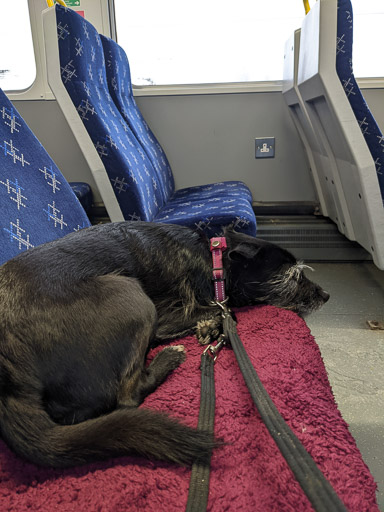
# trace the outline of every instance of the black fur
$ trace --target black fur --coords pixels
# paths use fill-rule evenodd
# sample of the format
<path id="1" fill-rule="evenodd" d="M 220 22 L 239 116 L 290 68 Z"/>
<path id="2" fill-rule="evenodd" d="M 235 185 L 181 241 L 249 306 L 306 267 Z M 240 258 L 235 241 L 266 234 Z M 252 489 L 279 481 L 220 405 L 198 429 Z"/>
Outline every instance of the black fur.
<path id="1" fill-rule="evenodd" d="M 145 356 L 150 345 L 183 335 L 195 329 L 200 342 L 205 343 L 220 332 L 220 309 L 209 305 L 213 298 L 209 242 L 185 227 L 136 222 L 123 222 L 95 226 L 27 251 L 0 267 L 0 427 L 3 438 L 15 452 L 35 463 L 56 467 L 65 467 L 124 454 L 137 454 L 188 465 L 197 460 L 206 461 L 214 444 L 210 434 L 190 429 L 165 415 L 136 408 L 185 358 L 183 347 L 165 347 L 146 369 Z M 226 233 L 228 248 L 224 255 L 230 306 L 264 303 L 280 305 L 303 314 L 321 306 L 328 298 L 327 293 L 306 278 L 300 270 L 288 273 L 297 264 L 292 255 L 277 246 L 227 229 Z"/>

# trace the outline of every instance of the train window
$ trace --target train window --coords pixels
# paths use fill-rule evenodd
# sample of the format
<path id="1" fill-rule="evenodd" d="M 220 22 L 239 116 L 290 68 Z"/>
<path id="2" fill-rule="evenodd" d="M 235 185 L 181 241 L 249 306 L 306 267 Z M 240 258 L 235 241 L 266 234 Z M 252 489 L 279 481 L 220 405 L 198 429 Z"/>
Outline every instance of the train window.
<path id="1" fill-rule="evenodd" d="M 282 79 L 282 54 L 285 42 L 294 30 L 300 27 L 304 16 L 303 1 L 269 0 L 240 0 L 236 2 L 229 0 L 196 0 L 189 5 L 177 0 L 130 2 L 123 0 L 114 0 L 118 43 L 126 50 L 130 61 L 133 84 L 137 86 L 150 85 L 167 85 L 254 82 L 275 82 Z M 358 78 L 384 77 L 384 62 L 372 48 L 382 48 L 384 44 L 384 2 L 380 0 L 353 0 L 354 18 L 354 73 Z M 311 7 L 316 0 L 310 0 Z"/>
<path id="2" fill-rule="evenodd" d="M 30 23 L 28 4 L 27 0 L 15 2 L 2 2 L 2 22 L 0 34 L 0 87 L 4 90 L 22 90 L 31 86 L 36 77 L 36 67 L 32 37 Z"/>
<path id="3" fill-rule="evenodd" d="M 384 47 L 384 2 L 381 0 L 371 0 L 368 2 L 365 0 L 352 0 L 354 19 L 354 34 L 353 61 L 354 73 L 358 78 L 371 77 L 384 77 L 384 61 L 380 56 L 380 49 Z"/>
<path id="4" fill-rule="evenodd" d="M 283 69 L 283 49 L 286 40 L 296 28 L 300 26 L 305 13 L 301 0 L 290 1 L 284 0 L 237 0 L 196 0 L 190 3 L 181 2 L 177 0 L 148 0 L 144 2 L 128 2 L 124 0 L 115 0 L 116 29 L 118 42 L 126 51 L 130 61 L 133 84 L 138 85 L 196 84 L 239 82 L 257 82 L 281 80 Z"/>

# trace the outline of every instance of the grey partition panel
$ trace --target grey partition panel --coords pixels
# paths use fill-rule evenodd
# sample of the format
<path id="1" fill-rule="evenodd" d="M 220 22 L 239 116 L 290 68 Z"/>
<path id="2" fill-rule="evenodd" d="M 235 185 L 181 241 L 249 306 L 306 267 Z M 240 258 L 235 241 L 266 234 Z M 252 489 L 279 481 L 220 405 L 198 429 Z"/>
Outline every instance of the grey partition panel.
<path id="1" fill-rule="evenodd" d="M 300 107 L 306 113 L 301 115 L 309 120 L 313 131 L 302 130 L 313 135 L 307 137 L 308 145 L 315 163 L 320 184 L 326 182 L 326 186 L 321 189 L 327 192 L 324 196 L 325 210 L 330 218 L 338 225 L 339 230 L 349 238 L 358 242 L 371 254 L 378 268 L 384 269 L 384 209 L 374 162 L 336 72 L 337 4 L 336 0 L 319 0 L 305 17 L 301 30 L 299 56 L 297 74 L 297 87 L 301 98 Z M 288 90 L 285 95 L 289 98 Z"/>
<path id="2" fill-rule="evenodd" d="M 283 96 L 289 108 L 296 127 L 305 148 L 311 170 L 313 180 L 320 205 L 320 209 L 322 214 L 333 219 L 338 216 L 332 194 L 333 190 L 327 176 L 323 173 L 325 166 L 323 161 L 325 151 L 317 137 L 308 115 L 297 85 L 297 78 L 299 54 L 300 42 L 300 30 L 298 28 L 286 42 L 284 56 L 283 91 Z"/>

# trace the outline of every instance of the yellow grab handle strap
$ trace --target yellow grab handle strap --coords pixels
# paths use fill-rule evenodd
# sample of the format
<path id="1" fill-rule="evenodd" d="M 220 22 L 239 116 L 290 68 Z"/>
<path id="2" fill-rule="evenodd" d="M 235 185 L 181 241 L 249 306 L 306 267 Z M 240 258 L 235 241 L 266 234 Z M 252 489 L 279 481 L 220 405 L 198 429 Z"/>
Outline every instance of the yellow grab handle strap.
<path id="1" fill-rule="evenodd" d="M 54 0 L 47 0 L 47 4 L 49 8 L 50 7 L 54 6 Z M 66 7 L 66 2 L 65 4 L 64 0 L 56 0 L 56 2 L 60 4 L 65 7 Z"/>

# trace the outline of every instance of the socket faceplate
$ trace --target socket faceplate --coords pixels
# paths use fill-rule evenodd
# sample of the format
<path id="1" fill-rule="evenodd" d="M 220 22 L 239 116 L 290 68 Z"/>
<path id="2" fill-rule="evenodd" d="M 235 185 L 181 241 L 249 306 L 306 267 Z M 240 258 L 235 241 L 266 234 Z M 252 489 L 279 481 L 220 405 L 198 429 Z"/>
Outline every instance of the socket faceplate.
<path id="1" fill-rule="evenodd" d="M 275 155 L 275 137 L 266 137 L 262 138 L 255 138 L 255 158 L 273 158 Z"/>

